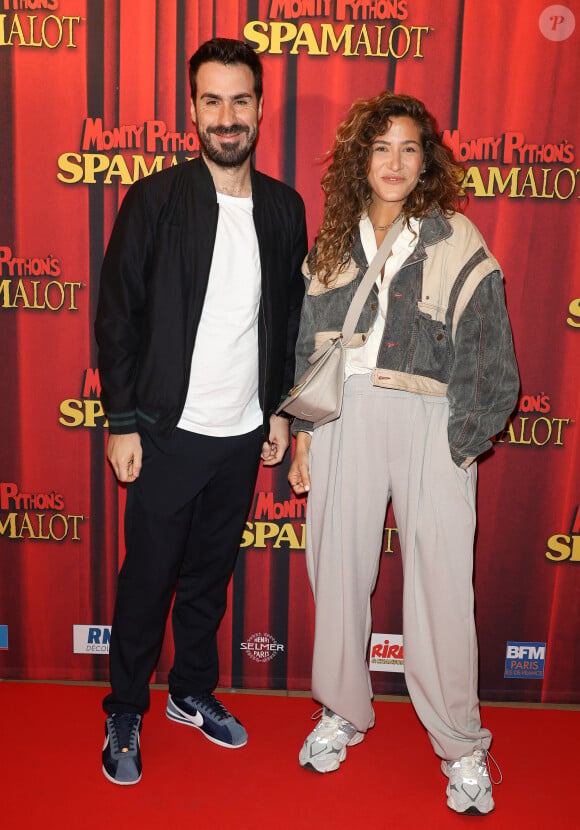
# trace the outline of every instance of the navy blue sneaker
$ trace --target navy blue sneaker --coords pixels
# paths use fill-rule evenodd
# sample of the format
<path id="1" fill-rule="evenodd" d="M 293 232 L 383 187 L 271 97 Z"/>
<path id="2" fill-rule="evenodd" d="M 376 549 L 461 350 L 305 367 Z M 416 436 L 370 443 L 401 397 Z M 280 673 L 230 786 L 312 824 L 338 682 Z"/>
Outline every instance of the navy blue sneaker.
<path id="1" fill-rule="evenodd" d="M 140 749 L 140 733 L 142 722 L 142 715 L 131 713 L 117 713 L 109 716 L 106 721 L 105 728 L 105 741 L 102 753 L 102 769 L 106 778 L 113 783 L 121 785 L 129 785 L 138 783 L 142 775 L 142 769 Z"/>
<path id="2" fill-rule="evenodd" d="M 234 749 L 242 747 L 247 743 L 248 737 L 246 730 L 238 720 L 208 691 L 194 697 L 179 698 L 169 695 L 166 711 L 167 718 L 197 728 L 211 741 L 221 746 Z"/>

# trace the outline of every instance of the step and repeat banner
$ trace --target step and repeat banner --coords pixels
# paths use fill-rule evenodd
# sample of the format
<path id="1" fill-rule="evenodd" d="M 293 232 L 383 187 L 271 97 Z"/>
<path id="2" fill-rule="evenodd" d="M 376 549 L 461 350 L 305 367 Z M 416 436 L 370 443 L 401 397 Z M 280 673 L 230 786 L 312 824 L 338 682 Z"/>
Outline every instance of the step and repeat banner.
<path id="1" fill-rule="evenodd" d="M 216 35 L 245 39 L 263 58 L 265 78 L 264 114 L 256 157 L 257 168 L 294 186 L 305 199 L 311 243 L 322 215 L 324 156 L 352 101 L 388 89 L 421 97 L 437 118 L 444 139 L 464 166 L 469 215 L 503 266 L 522 383 L 518 407 L 480 468 L 475 581 L 482 699 L 580 703 L 580 640 L 576 634 L 580 608 L 580 449 L 578 418 L 580 379 L 580 111 L 576 103 L 580 63 L 580 2 L 554 4 L 541 0 L 263 0 L 0 0 L 0 679 L 105 681 L 115 582 L 123 553 L 122 522 L 125 495 L 105 460 L 107 424 L 101 404 L 93 326 L 102 257 L 119 206 L 131 182 L 196 155 L 198 144 L 189 116 L 187 61 L 201 42 Z M 305 690 L 309 687 L 314 609 L 304 562 L 305 501 L 293 498 L 286 480 L 288 458 L 280 469 L 261 470 L 220 632 L 221 686 Z M 395 517 L 388 511 L 380 575 L 373 601 L 374 626 L 369 658 L 376 693 L 404 694 L 404 645 L 401 629 L 401 558 Z M 154 681 L 164 683 L 173 657 L 169 631 Z"/>

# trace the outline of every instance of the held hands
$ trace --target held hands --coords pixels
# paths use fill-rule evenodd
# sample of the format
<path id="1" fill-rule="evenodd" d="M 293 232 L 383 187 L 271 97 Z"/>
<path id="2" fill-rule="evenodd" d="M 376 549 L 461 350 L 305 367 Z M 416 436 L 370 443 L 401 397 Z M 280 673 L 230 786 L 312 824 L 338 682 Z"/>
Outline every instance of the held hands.
<path id="1" fill-rule="evenodd" d="M 288 447 L 290 441 L 289 426 L 289 421 L 285 418 L 274 415 L 270 415 L 270 425 L 269 440 L 263 443 L 261 455 L 263 466 L 273 466 L 281 462 Z"/>
<path id="2" fill-rule="evenodd" d="M 296 438 L 296 445 L 294 457 L 291 464 L 288 475 L 288 480 L 294 492 L 298 495 L 302 495 L 310 490 L 309 461 L 309 451 L 311 440 L 311 434 L 299 431 Z"/>
<path id="3" fill-rule="evenodd" d="M 107 457 L 112 467 L 119 482 L 128 483 L 135 481 L 138 477 L 140 473 L 142 465 L 142 448 L 139 434 L 136 432 L 127 434 L 110 434 L 107 447 Z"/>

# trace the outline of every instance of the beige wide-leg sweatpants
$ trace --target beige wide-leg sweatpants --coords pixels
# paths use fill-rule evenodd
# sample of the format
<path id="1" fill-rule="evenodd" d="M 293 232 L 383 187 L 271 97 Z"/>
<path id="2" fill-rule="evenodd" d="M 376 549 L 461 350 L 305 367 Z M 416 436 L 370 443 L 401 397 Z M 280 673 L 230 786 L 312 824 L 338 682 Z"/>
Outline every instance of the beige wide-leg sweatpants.
<path id="1" fill-rule="evenodd" d="M 312 683 L 313 697 L 364 732 L 373 725 L 372 688 L 366 655 L 372 626 L 370 600 L 378 575 L 386 510 L 391 497 L 399 532 L 404 576 L 403 619 L 405 677 L 411 700 L 438 756 L 451 761 L 491 744 L 491 733 L 481 726 L 477 688 L 477 648 L 472 577 L 474 536 L 476 521 L 475 495 L 477 474 L 475 463 L 465 472 L 452 463 L 447 440 L 448 402 L 443 398 L 374 387 L 368 375 L 354 375 L 346 381 L 342 418 L 314 430 L 310 452 L 311 489 L 308 497 L 306 561 L 316 606 Z"/>

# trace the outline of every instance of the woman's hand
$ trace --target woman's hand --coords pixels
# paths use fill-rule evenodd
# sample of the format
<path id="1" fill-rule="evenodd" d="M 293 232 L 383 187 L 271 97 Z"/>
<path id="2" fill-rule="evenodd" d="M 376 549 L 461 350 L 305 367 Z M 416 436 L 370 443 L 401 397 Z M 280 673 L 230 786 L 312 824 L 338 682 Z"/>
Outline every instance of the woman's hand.
<path id="1" fill-rule="evenodd" d="M 303 432 L 298 432 L 296 439 L 296 444 L 294 456 L 288 474 L 288 480 L 294 492 L 298 495 L 302 495 L 310 490 L 309 459 L 309 451 L 311 440 L 311 434 Z"/>
<path id="2" fill-rule="evenodd" d="M 290 442 L 290 429 L 288 419 L 273 414 L 270 417 L 270 429 L 268 441 L 263 443 L 261 455 L 262 462 L 264 466 L 273 466 L 281 462 Z"/>

